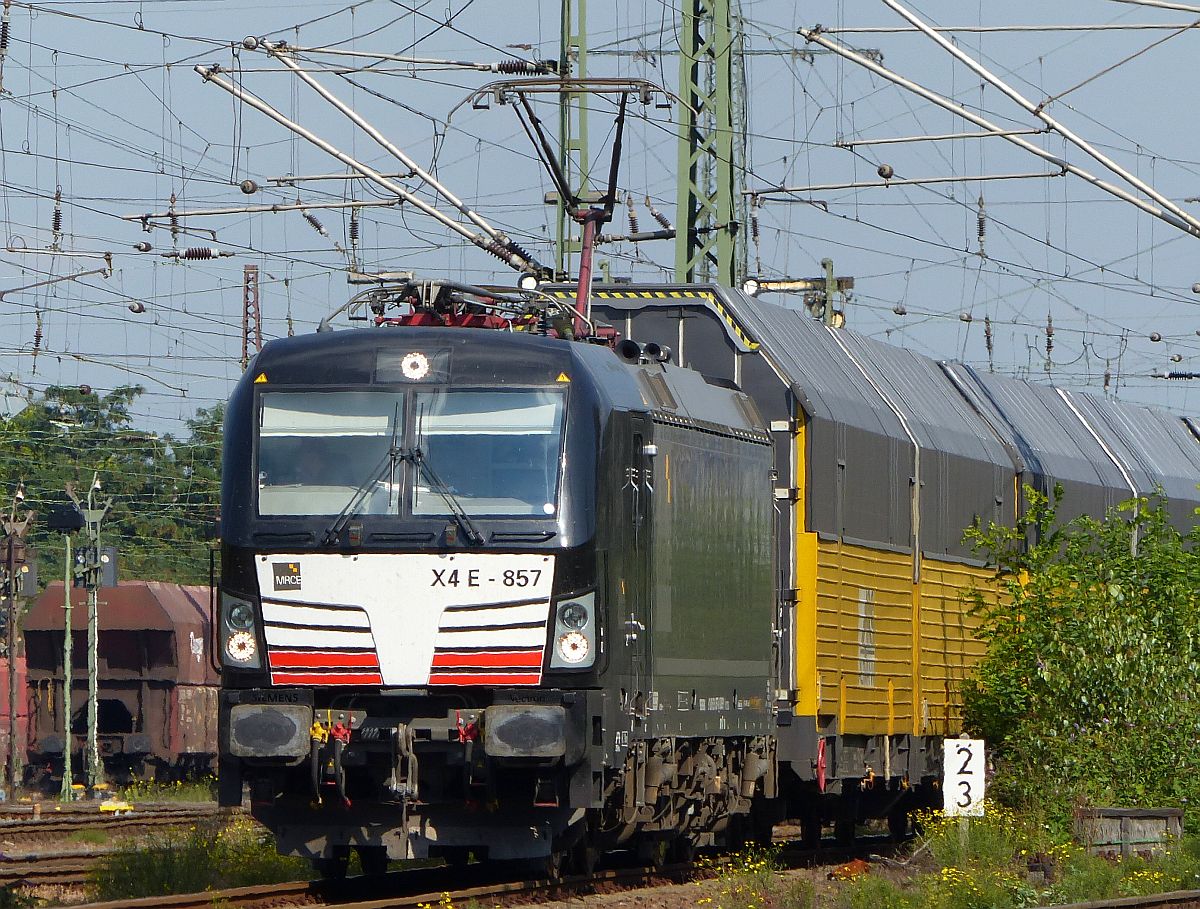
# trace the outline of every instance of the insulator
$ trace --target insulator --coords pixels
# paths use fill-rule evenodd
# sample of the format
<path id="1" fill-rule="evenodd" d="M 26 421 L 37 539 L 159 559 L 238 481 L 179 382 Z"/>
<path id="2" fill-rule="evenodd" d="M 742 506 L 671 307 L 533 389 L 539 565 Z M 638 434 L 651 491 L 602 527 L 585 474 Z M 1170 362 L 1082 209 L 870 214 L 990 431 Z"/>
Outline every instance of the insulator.
<path id="1" fill-rule="evenodd" d="M 60 207 L 56 206 L 53 212 L 52 219 L 52 232 L 56 234 L 61 232 L 62 226 L 62 211 Z"/>
<path id="2" fill-rule="evenodd" d="M 220 257 L 221 251 L 215 248 L 203 248 L 193 247 L 184 250 L 181 257 L 186 260 L 206 260 Z"/>
<path id="3" fill-rule="evenodd" d="M 10 39 L 10 21 L 5 17 L 0 23 L 0 53 L 6 53 L 8 48 Z"/>
<path id="4" fill-rule="evenodd" d="M 638 218 L 631 193 L 627 193 L 625 199 L 627 210 L 627 215 L 630 233 L 635 234 L 640 233 Z"/>
<path id="5" fill-rule="evenodd" d="M 670 230 L 674 228 L 671 222 L 660 212 L 656 208 L 651 201 L 648 195 L 644 197 L 646 205 L 652 216 L 663 229 Z"/>
<path id="6" fill-rule="evenodd" d="M 1110 388 L 1112 378 L 1110 369 L 1107 366 L 1103 375 L 1103 387 L 1105 391 L 1108 391 Z"/>
<path id="7" fill-rule="evenodd" d="M 503 261 L 511 263 L 511 259 L 514 255 L 521 258 L 527 262 L 533 262 L 531 254 L 511 240 L 507 240 L 503 243 L 493 240 L 484 247 L 486 251 Z"/>
<path id="8" fill-rule="evenodd" d="M 544 74 L 548 71 L 545 63 L 531 62 L 518 59 L 508 59 L 500 62 L 494 66 L 495 71 L 504 74 L 533 74 Z"/>
<path id="9" fill-rule="evenodd" d="M 43 336 L 41 325 L 39 324 L 35 329 L 33 340 L 33 351 L 35 358 L 40 348 Z"/>
<path id="10" fill-rule="evenodd" d="M 348 233 L 351 244 L 357 244 L 360 236 L 358 215 L 356 209 L 352 209 L 350 214 L 349 229 Z"/>
<path id="11" fill-rule="evenodd" d="M 984 324 L 985 332 L 985 346 L 990 359 L 993 355 L 994 351 L 994 340 L 992 324 L 990 320 L 990 316 L 985 316 Z"/>
<path id="12" fill-rule="evenodd" d="M 322 236 L 328 236 L 328 233 L 326 229 L 318 218 L 310 212 L 306 211 L 302 212 L 302 214 L 306 221 Z"/>
<path id="13" fill-rule="evenodd" d="M 987 220 L 984 199 L 981 194 L 978 199 L 977 224 L 977 235 L 979 247 L 979 252 L 981 256 L 986 255 L 985 248 Z"/>

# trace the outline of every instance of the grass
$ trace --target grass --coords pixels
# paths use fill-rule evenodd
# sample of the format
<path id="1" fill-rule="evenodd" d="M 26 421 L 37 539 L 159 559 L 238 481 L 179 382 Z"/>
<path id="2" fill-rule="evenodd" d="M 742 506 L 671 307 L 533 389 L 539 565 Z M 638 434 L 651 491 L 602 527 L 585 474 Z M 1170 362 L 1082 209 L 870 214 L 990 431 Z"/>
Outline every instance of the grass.
<path id="1" fill-rule="evenodd" d="M 727 864 L 717 865 L 716 894 L 698 899 L 696 904 L 711 909 L 815 909 L 817 904 L 813 885 L 805 880 L 787 880 L 779 874 L 780 867 L 775 849 L 752 847 L 731 857 Z M 697 864 L 703 868 L 709 862 L 702 858 Z"/>
<path id="2" fill-rule="evenodd" d="M 911 872 L 896 879 L 873 872 L 857 877 L 836 893 L 834 905 L 842 909 L 1010 909 L 1142 895 L 1200 887 L 1200 840 L 1186 839 L 1169 844 L 1162 854 L 1116 861 L 1094 856 L 1075 844 L 1054 838 L 1040 818 L 1016 814 L 989 802 L 986 815 L 964 824 L 933 811 L 920 817 L 923 829 L 914 848 Z"/>
<path id="3" fill-rule="evenodd" d="M 196 780 L 178 781 L 171 783 L 138 781 L 122 788 L 119 793 L 119 797 L 131 802 L 208 802 L 216 800 L 216 778 L 211 775 Z"/>
<path id="4" fill-rule="evenodd" d="M 276 853 L 273 839 L 257 824 L 245 817 L 225 823 L 201 824 L 123 843 L 114 853 L 101 858 L 89 876 L 89 898 L 100 901 L 146 897 L 308 879 L 311 875 L 310 863 L 298 858 L 281 856 Z"/>
<path id="5" fill-rule="evenodd" d="M 68 842 L 89 845 L 101 845 L 109 842 L 112 838 L 110 832 L 102 830 L 85 829 L 72 833 L 67 838 Z"/>

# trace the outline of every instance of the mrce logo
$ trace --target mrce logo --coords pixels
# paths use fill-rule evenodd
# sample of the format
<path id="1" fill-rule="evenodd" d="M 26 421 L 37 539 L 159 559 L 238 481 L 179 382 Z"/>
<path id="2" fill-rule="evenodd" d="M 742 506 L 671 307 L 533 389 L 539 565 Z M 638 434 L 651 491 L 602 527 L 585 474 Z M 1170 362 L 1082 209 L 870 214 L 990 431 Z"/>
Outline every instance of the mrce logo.
<path id="1" fill-rule="evenodd" d="M 299 564 L 295 562 L 288 562 L 284 563 L 273 563 L 272 567 L 273 571 L 274 591 L 301 590 L 301 572 Z"/>

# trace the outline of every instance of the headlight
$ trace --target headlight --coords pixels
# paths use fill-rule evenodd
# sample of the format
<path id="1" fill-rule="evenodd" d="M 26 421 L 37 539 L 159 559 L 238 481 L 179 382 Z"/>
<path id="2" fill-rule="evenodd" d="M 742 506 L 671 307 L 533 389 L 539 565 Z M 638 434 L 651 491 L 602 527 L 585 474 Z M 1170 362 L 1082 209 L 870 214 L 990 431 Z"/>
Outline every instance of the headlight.
<path id="1" fill-rule="evenodd" d="M 589 616 L 588 611 L 583 605 L 577 602 L 570 602 L 562 606 L 559 613 L 559 621 L 564 627 L 575 630 L 581 629 L 587 624 Z"/>
<path id="2" fill-rule="evenodd" d="M 257 643 L 253 634 L 248 631 L 238 631 L 229 636 L 225 645 L 225 651 L 229 659 L 237 663 L 247 664 L 255 660 L 257 653 Z"/>
<path id="3" fill-rule="evenodd" d="M 253 627 L 254 619 L 253 607 L 248 602 L 234 601 L 228 610 L 226 620 L 231 629 L 248 630 Z"/>
<path id="4" fill-rule="evenodd" d="M 225 665 L 243 669 L 261 668 L 261 660 L 257 644 L 255 603 L 249 599 L 222 592 L 221 598 L 220 621 L 218 625 L 220 654 Z"/>
<path id="5" fill-rule="evenodd" d="M 586 661 L 590 653 L 591 648 L 587 637 L 579 631 L 571 631 L 561 635 L 558 639 L 556 648 L 557 654 L 564 662 L 575 665 Z"/>
<path id="6" fill-rule="evenodd" d="M 596 593 L 586 593 L 571 598 L 558 604 L 554 620 L 551 640 L 550 668 L 579 670 L 592 666 L 595 662 L 598 648 L 596 605 Z"/>

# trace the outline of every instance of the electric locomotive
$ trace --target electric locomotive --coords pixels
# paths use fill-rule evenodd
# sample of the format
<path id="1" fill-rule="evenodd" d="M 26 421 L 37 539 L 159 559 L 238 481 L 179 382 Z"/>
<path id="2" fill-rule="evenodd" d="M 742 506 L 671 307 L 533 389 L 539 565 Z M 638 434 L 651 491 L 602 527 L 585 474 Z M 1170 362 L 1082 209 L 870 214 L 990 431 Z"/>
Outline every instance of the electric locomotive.
<path id="1" fill-rule="evenodd" d="M 383 869 L 389 859 L 440 856 L 450 861 L 518 859 L 586 868 L 600 851 L 628 846 L 651 858 L 747 836 L 777 787 L 772 708 L 775 684 L 772 444 L 754 402 L 734 386 L 673 365 L 665 347 L 622 342 L 592 325 L 570 341 L 581 314 L 513 310 L 513 297 L 459 285 L 409 285 L 373 301 L 375 328 L 329 331 L 269 342 L 247 369 L 229 401 L 225 428 L 219 613 L 221 799 L 236 805 L 248 786 L 253 813 L 277 834 L 280 851 L 310 857 L 325 874 L 343 874 L 352 847 L 368 872 Z"/>

